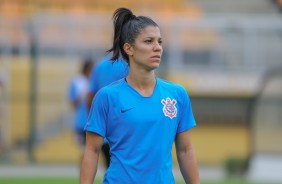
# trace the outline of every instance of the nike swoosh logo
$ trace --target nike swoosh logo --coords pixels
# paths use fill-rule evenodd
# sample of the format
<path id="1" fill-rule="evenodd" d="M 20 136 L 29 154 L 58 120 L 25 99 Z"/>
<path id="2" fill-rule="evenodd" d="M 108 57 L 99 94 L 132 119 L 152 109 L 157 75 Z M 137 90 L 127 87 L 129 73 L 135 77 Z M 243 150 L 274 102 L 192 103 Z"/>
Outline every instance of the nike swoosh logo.
<path id="1" fill-rule="evenodd" d="M 132 108 L 125 109 L 121 109 L 121 113 L 124 113 L 135 108 L 136 107 L 130 107 Z"/>

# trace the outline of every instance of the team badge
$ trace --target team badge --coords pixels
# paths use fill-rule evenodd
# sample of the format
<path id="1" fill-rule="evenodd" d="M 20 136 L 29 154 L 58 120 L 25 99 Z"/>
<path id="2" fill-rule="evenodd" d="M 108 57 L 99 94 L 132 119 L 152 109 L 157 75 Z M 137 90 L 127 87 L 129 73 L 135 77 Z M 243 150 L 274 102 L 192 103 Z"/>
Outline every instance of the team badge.
<path id="1" fill-rule="evenodd" d="M 178 102 L 174 99 L 171 100 L 168 96 L 165 101 L 163 98 L 161 101 L 161 102 L 164 106 L 163 109 L 164 115 L 172 119 L 172 118 L 176 117 L 177 113 L 177 109 L 175 105 Z"/>

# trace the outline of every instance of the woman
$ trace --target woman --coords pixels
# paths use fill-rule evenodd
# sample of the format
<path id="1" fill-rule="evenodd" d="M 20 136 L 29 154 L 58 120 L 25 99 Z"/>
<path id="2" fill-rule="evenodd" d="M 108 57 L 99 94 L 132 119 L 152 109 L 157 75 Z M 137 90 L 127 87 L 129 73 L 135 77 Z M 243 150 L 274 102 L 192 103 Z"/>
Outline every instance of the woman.
<path id="1" fill-rule="evenodd" d="M 86 133 L 84 129 L 88 114 L 87 103 L 87 97 L 90 73 L 92 69 L 94 63 L 91 58 L 86 58 L 83 62 L 81 69 L 80 74 L 77 75 L 72 79 L 68 89 L 68 99 L 75 112 L 74 125 L 74 130 L 76 134 L 76 138 L 78 143 L 84 148 L 86 136 Z"/>
<path id="2" fill-rule="evenodd" d="M 87 137 L 85 152 L 81 167 L 80 180 L 82 184 L 92 184 L 96 174 L 99 154 L 105 136 L 110 144 L 111 160 L 110 166 L 105 175 L 103 183 L 118 184 L 133 184 L 138 183 L 147 184 L 169 184 L 174 183 L 174 178 L 172 172 L 172 157 L 171 152 L 173 143 L 175 140 L 178 161 L 181 171 L 186 183 L 196 184 L 200 183 L 195 155 L 191 143 L 189 134 L 189 129 L 196 125 L 193 115 L 189 98 L 184 88 L 178 85 L 156 78 L 154 70 L 158 68 L 161 60 L 162 52 L 162 39 L 158 25 L 151 19 L 147 17 L 141 16 L 136 17 L 131 11 L 125 8 L 121 8 L 116 10 L 113 17 L 114 21 L 114 38 L 113 45 L 109 52 L 113 52 L 112 60 L 115 61 L 121 56 L 125 59 L 130 67 L 130 71 L 128 76 L 100 90 L 94 98 L 86 127 Z"/>

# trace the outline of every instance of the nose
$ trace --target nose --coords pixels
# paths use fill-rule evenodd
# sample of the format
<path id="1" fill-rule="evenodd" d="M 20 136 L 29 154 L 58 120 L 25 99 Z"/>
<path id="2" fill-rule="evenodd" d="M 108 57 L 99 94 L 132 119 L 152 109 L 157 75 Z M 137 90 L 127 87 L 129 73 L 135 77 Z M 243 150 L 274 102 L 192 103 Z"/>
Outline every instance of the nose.
<path id="1" fill-rule="evenodd" d="M 153 50 L 158 50 L 156 51 L 162 50 L 162 45 L 158 42 L 155 43 L 153 48 L 155 49 Z"/>

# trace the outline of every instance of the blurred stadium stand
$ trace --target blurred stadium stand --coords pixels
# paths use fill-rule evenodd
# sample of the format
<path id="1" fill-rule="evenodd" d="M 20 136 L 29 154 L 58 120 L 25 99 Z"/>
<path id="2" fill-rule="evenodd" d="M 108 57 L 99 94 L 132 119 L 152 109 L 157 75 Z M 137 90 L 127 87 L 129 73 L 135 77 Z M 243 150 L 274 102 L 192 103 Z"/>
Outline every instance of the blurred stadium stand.
<path id="1" fill-rule="evenodd" d="M 212 13 L 237 14 L 245 14 L 248 16 L 251 14 L 276 14 L 278 11 L 278 7 L 274 5 L 272 1 L 278 3 L 276 4 L 281 6 L 281 0 L 249 0 L 245 1 L 241 0 L 234 1 L 230 0 L 211 0 L 213 1 L 207 0 L 189 0 L 188 2 L 194 3 L 202 8 L 204 12 L 208 14 Z"/>
<path id="2" fill-rule="evenodd" d="M 281 145 L 278 149 L 276 141 L 264 143 L 260 140 L 266 140 L 264 130 L 273 119 L 266 120 L 260 123 L 255 122 L 256 114 L 253 109 L 261 107 L 257 103 L 262 93 L 262 87 L 266 74 L 273 68 L 280 68 L 282 64 L 282 21 L 278 10 L 272 2 L 260 0 L 242 1 L 205 0 L 183 1 L 165 0 L 163 7 L 155 3 L 147 7 L 148 0 L 138 4 L 134 1 L 119 1 L 115 4 L 108 0 L 100 1 L 45 1 L 15 1 L 11 4 L 7 1 L 0 5 L 2 15 L 0 19 L 0 74 L 5 78 L 8 94 L 5 102 L 7 111 L 5 121 L 0 125 L 10 152 L 10 160 L 21 162 L 28 162 L 28 153 L 21 150 L 26 148 L 30 140 L 31 82 L 30 78 L 32 65 L 30 54 L 31 45 L 30 38 L 36 37 L 37 59 L 37 70 L 36 101 L 32 104 L 36 106 L 35 121 L 35 143 L 32 150 L 36 161 L 40 163 L 53 162 L 70 163 L 77 162 L 80 156 L 78 147 L 75 143 L 71 130 L 72 113 L 66 99 L 66 89 L 71 78 L 77 71 L 81 57 L 89 55 L 97 59 L 101 57 L 110 45 L 112 31 L 111 14 L 119 2 L 140 12 L 145 12 L 160 24 L 164 40 L 164 54 L 162 60 L 162 65 L 158 72 L 159 76 L 184 85 L 191 97 L 195 115 L 199 126 L 192 131 L 193 140 L 197 155 L 200 164 L 211 165 L 222 165 L 229 157 L 247 158 L 255 152 L 282 154 Z M 269 114 L 275 109 L 281 110 L 281 95 L 274 101 L 279 102 L 270 109 L 264 107 L 264 113 Z M 269 130 L 269 134 L 279 137 L 277 129 L 282 126 L 280 120 L 279 126 Z M 274 100 L 260 101 L 262 105 L 266 105 Z M 257 129 L 255 125 L 260 125 L 261 129 Z"/>

